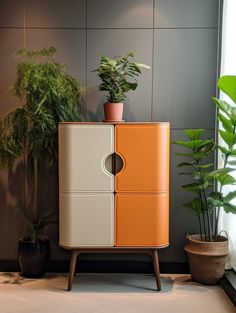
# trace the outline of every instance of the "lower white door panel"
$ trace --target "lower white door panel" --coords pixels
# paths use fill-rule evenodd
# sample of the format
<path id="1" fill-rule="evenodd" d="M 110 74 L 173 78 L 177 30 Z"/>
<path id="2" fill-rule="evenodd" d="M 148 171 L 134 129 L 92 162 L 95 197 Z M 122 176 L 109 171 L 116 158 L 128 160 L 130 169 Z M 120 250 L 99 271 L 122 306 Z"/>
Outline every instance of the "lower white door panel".
<path id="1" fill-rule="evenodd" d="M 88 194 L 82 193 L 78 194 L 60 193 L 60 214 L 59 218 L 60 236 L 59 241 L 61 246 L 66 247 L 99 247 L 114 246 L 114 197 L 113 193 L 100 194 Z"/>

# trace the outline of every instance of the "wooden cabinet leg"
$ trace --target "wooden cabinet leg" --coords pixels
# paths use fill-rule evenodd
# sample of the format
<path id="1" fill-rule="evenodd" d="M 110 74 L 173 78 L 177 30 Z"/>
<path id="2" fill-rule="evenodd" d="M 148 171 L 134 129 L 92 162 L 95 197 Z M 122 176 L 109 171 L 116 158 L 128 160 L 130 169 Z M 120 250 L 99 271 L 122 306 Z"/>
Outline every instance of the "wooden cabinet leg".
<path id="1" fill-rule="evenodd" d="M 153 249 L 151 253 L 152 253 L 152 257 L 154 270 L 156 280 L 157 288 L 158 291 L 161 291 L 161 286 L 160 275 L 159 262 L 158 255 L 158 251 L 155 249 Z"/>
<path id="2" fill-rule="evenodd" d="M 78 264 L 78 253 L 77 256 L 75 266 L 74 277 L 76 277 Z"/>
<path id="3" fill-rule="evenodd" d="M 72 250 L 71 252 L 70 267 L 69 277 L 68 284 L 68 289 L 66 290 L 70 291 L 71 290 L 74 276 L 76 264 L 78 253 L 76 250 Z"/>

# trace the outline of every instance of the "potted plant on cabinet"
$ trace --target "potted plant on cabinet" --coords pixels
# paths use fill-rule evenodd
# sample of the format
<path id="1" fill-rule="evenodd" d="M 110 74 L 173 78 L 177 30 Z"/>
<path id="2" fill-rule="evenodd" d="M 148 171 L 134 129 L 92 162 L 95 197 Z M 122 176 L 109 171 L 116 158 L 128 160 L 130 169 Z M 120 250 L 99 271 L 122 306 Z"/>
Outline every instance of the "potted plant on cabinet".
<path id="1" fill-rule="evenodd" d="M 23 217 L 26 232 L 19 242 L 18 250 L 19 252 L 19 261 L 22 273 L 28 277 L 37 277 L 43 275 L 45 268 L 45 264 L 49 255 L 49 239 L 39 235 L 39 230 L 52 220 L 52 215 L 50 211 L 43 215 L 39 215 L 38 205 L 39 193 L 39 179 L 40 173 L 51 168 L 56 162 L 57 158 L 58 132 L 57 128 L 58 122 L 63 121 L 70 120 L 76 115 L 78 115 L 78 107 L 81 87 L 78 79 L 72 77 L 66 73 L 65 67 L 54 60 L 56 49 L 53 47 L 47 49 L 45 48 L 39 51 L 33 51 L 26 49 L 21 49 L 16 52 L 16 56 L 18 61 L 16 79 L 12 90 L 13 94 L 23 102 L 22 106 L 13 109 L 0 119 L 0 164 L 2 168 L 6 167 L 11 168 L 19 157 L 25 156 L 25 166 L 27 173 L 32 173 L 32 195 L 31 211 L 29 217 L 27 217 L 23 208 L 18 208 Z"/>
<path id="2" fill-rule="evenodd" d="M 141 68 L 150 69 L 148 65 L 131 62 L 131 60 L 135 55 L 133 51 L 131 51 L 125 56 L 113 59 L 103 56 L 101 58 L 100 64 L 98 68 L 93 72 L 97 72 L 99 77 L 103 81 L 99 86 L 99 90 L 108 92 L 107 101 L 104 105 L 104 109 L 105 121 L 122 121 L 123 111 L 123 101 L 127 99 L 126 94 L 129 90 L 134 90 L 138 87 L 137 78 L 141 73 Z"/>
<path id="3" fill-rule="evenodd" d="M 227 191 L 225 186 L 236 184 L 236 180 L 232 174 L 235 169 L 236 147 L 236 76 L 222 76 L 218 81 L 218 88 L 228 95 L 234 103 L 231 105 L 224 101 L 213 97 L 214 102 L 218 108 L 218 119 L 220 128 L 218 129 L 219 139 L 219 143 L 215 143 L 214 139 L 202 139 L 202 135 L 205 133 L 205 129 L 189 129 L 184 131 L 189 140 L 185 141 L 176 141 L 174 143 L 187 149 L 187 153 L 178 153 L 179 156 L 187 157 L 187 160 L 178 164 L 178 168 L 184 168 L 184 172 L 179 174 L 186 175 L 191 178 L 191 182 L 182 186 L 186 191 L 190 191 L 195 195 L 191 202 L 183 204 L 189 208 L 196 214 L 199 224 L 199 234 L 195 235 L 188 235 L 185 250 L 188 255 L 192 279 L 198 282 L 206 284 L 216 284 L 222 277 L 224 273 L 226 258 L 228 251 L 228 238 L 222 236 L 218 229 L 220 210 L 230 213 L 236 214 L 236 206 L 230 202 L 236 197 L 236 191 Z M 213 170 L 213 163 L 209 163 L 209 156 L 214 157 L 214 150 L 221 152 L 223 164 L 221 168 Z"/>

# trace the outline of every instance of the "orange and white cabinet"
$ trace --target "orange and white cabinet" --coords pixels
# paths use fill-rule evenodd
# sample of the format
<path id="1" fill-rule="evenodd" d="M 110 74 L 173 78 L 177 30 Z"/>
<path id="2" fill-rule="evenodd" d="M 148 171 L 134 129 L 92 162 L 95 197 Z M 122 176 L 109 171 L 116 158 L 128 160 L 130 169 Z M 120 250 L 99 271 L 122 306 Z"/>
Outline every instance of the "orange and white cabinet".
<path id="1" fill-rule="evenodd" d="M 163 247 L 168 245 L 169 241 L 169 123 L 126 123 L 113 125 L 105 123 L 60 123 L 59 128 L 59 174 L 60 196 L 60 245 L 66 248 L 93 247 L 131 247 Z M 122 161 L 121 169 L 116 173 L 116 154 Z M 109 164 L 113 158 L 113 165 Z"/>

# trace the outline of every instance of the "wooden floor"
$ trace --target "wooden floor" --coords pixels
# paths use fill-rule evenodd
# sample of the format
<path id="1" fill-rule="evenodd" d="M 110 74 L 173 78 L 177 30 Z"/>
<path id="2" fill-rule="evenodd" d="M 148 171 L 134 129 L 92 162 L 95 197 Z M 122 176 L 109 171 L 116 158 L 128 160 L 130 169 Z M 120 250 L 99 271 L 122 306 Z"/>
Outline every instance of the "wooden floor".
<path id="1" fill-rule="evenodd" d="M 156 289 L 155 280 L 154 275 L 144 274 L 78 274 L 75 278 L 72 291 L 66 291 L 68 278 L 68 274 L 48 274 L 45 278 L 36 280 L 22 278 L 18 273 L 0 273 L 0 313 L 40 313 L 44 312 L 51 313 L 140 313 L 155 313 L 159 312 L 164 313 L 231 313 L 236 312 L 236 308 L 232 304 L 220 286 L 205 286 L 191 282 L 189 275 L 179 275 L 169 274 L 161 275 L 162 291 L 157 293 Z"/>

